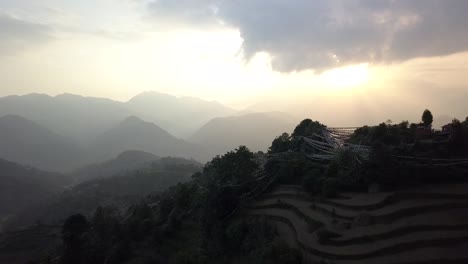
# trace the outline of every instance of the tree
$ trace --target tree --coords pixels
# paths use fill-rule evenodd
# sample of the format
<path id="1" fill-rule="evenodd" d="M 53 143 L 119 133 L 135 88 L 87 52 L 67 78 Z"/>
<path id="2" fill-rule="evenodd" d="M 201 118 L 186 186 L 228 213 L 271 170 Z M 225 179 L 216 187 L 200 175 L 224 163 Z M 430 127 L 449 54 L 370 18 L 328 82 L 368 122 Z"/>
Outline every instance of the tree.
<path id="1" fill-rule="evenodd" d="M 422 121 L 424 125 L 428 126 L 432 125 L 433 120 L 433 116 L 431 112 L 427 109 L 423 112 L 422 119 Z"/>
<path id="2" fill-rule="evenodd" d="M 311 119 L 305 119 L 296 127 L 292 135 L 293 137 L 302 136 L 311 136 L 316 133 L 319 134 L 326 126 L 316 121 L 312 121 Z"/>
<path id="3" fill-rule="evenodd" d="M 83 252 L 86 239 L 84 235 L 89 229 L 90 225 L 86 217 L 80 214 L 76 214 L 71 216 L 67 218 L 62 228 L 62 238 L 64 246 L 63 263 L 72 264 L 78 264 L 83 263 L 84 256 Z"/>
<path id="4" fill-rule="evenodd" d="M 276 137 L 273 141 L 271 146 L 269 149 L 269 153 L 276 153 L 285 152 L 289 150 L 291 143 L 290 137 L 288 133 L 284 133 L 280 136 Z"/>
<path id="5" fill-rule="evenodd" d="M 234 151 L 231 151 L 220 157 L 216 157 L 205 166 L 203 173 L 206 176 L 213 177 L 213 180 L 219 184 L 223 185 L 226 184 L 239 184 L 247 181 L 252 180 L 253 174 L 258 168 L 258 164 L 255 162 L 254 155 L 246 146 L 241 146 Z"/>
<path id="6" fill-rule="evenodd" d="M 100 206 L 96 209 L 91 221 L 93 230 L 98 236 L 101 240 L 102 243 L 106 244 L 110 243 L 112 237 L 116 234 L 119 227 L 119 223 L 120 221 L 117 208 L 109 207 L 104 207 Z"/>
<path id="7" fill-rule="evenodd" d="M 205 165 L 202 175 L 198 176 L 198 181 L 204 182 L 205 187 L 201 204 L 201 213 L 200 220 L 202 232 L 203 247 L 209 255 L 216 255 L 222 252 L 225 240 L 224 239 L 223 223 L 232 212 L 239 206 L 240 198 L 243 194 L 251 190 L 248 186 L 254 178 L 254 173 L 259 167 L 255 160 L 254 154 L 246 146 L 241 146 L 234 151 L 229 152 L 222 156 L 218 156 Z"/>
<path id="8" fill-rule="evenodd" d="M 399 125 L 400 129 L 408 129 L 409 127 L 409 123 L 406 119 L 406 121 L 402 121 Z"/>

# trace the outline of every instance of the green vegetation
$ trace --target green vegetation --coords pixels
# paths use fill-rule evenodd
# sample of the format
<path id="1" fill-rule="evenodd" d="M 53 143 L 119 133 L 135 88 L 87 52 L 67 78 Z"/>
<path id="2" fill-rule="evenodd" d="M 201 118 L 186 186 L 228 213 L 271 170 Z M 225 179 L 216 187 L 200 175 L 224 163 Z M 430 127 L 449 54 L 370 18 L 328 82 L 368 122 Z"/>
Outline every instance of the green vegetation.
<path id="1" fill-rule="evenodd" d="M 144 263 L 212 263 L 227 262 L 235 256 L 245 263 L 300 263 L 301 254 L 276 239 L 277 235 L 275 228 L 265 219 L 251 218 L 232 218 L 244 199 L 260 184 L 254 176 L 259 167 L 255 160 L 255 154 L 241 146 L 236 150 L 215 158 L 204 167 L 203 171 L 194 174 L 192 181 L 175 185 L 163 192 L 150 195 L 140 202 L 123 211 L 107 207 L 99 207 L 88 221 L 84 215 L 71 215 L 65 222 L 62 233 L 63 247 L 57 251 L 62 263 L 117 263 L 140 260 Z"/>
<path id="2" fill-rule="evenodd" d="M 83 183 L 82 187 L 100 185 L 106 186 L 121 194 L 125 191 L 130 195 L 133 191 L 144 190 L 150 194 L 124 210 L 105 206 L 99 207 L 92 216 L 74 215 L 69 217 L 63 226 L 63 246 L 56 251 L 61 263 L 260 263 L 301 263 L 301 254 L 278 239 L 277 232 L 267 219 L 243 215 L 244 207 L 249 201 L 268 189 L 273 184 L 302 184 L 303 188 L 312 195 L 331 197 L 338 196 L 345 190 L 367 190 L 372 184 L 384 189 L 393 189 L 414 184 L 455 179 L 467 175 L 468 164 L 450 166 L 451 159 L 468 156 L 468 120 L 461 122 L 455 119 L 450 126 L 450 131 L 425 131 L 424 137 L 420 137 L 418 125 L 406 121 L 394 125 L 390 122 L 359 128 L 347 139 L 346 144 L 366 145 L 368 152 L 363 153 L 351 148 L 340 147 L 331 158 L 318 161 L 310 157 L 320 152 L 307 147 L 308 138 L 320 143 L 326 143 L 321 131 L 327 127 L 318 122 L 307 119 L 299 124 L 291 135 L 285 133 L 274 139 L 269 151 L 269 157 L 265 164 L 259 162 L 263 157 L 262 153 L 253 153 L 243 145 L 235 150 L 214 158 L 204 166 L 203 170 L 196 172 L 189 181 L 182 181 L 161 192 L 151 192 L 151 188 L 161 187 L 166 182 L 156 181 L 148 185 L 148 177 L 157 175 L 156 171 L 146 174 L 140 171 L 132 178 L 110 178 Z M 324 242 L 339 235 L 322 228 L 317 234 L 320 241 Z M 178 172 L 192 173 L 193 168 L 173 164 Z M 422 121 L 426 124 L 432 123 L 432 114 L 426 110 Z"/>
<path id="3" fill-rule="evenodd" d="M 276 153 L 280 153 L 290 151 L 300 151 L 303 146 L 303 139 L 300 137 L 311 137 L 315 135 L 321 133 L 322 129 L 326 128 L 326 126 L 316 121 L 312 121 L 311 119 L 305 119 L 295 128 L 291 136 L 287 133 L 284 133 L 278 137 L 274 139 L 269 149 L 269 154 Z"/>
<path id="4" fill-rule="evenodd" d="M 70 180 L 62 175 L 55 173 L 46 172 L 0 159 L 0 233 L 8 219 L 12 219 L 14 215 L 18 213 L 25 208 L 30 208 L 39 204 L 53 197 L 59 193 L 64 185 L 70 184 Z"/>
<path id="5" fill-rule="evenodd" d="M 422 119 L 422 121 L 425 126 L 429 126 L 432 125 L 433 119 L 432 113 L 427 109 L 423 112 Z"/>
<path id="6" fill-rule="evenodd" d="M 8 229 L 14 229 L 20 227 L 29 225 L 39 220 L 43 223 L 54 224 L 59 223 L 69 215 L 79 213 L 86 215 L 91 215 L 98 206 L 103 205 L 104 206 L 111 205 L 121 209 L 126 208 L 148 195 L 161 192 L 178 183 L 190 181 L 191 175 L 201 170 L 201 165 L 195 161 L 176 158 L 163 158 L 148 164 L 144 169 L 132 170 L 115 175 L 111 177 L 89 180 L 67 189 L 59 193 L 60 188 L 56 187 L 54 195 L 49 194 L 46 198 L 40 199 L 37 196 L 38 203 L 25 209 L 16 211 L 16 216 L 9 219 L 5 225 Z M 34 190 L 33 186 L 25 185 Z M 38 185 L 40 188 L 35 187 L 40 191 L 41 185 Z"/>
<path id="7" fill-rule="evenodd" d="M 373 184 L 377 184 L 384 189 L 391 189 L 402 186 L 434 181 L 447 180 L 459 178 L 468 171 L 466 164 L 461 164 L 455 167 L 448 166 L 450 159 L 462 159 L 468 156 L 468 121 L 461 122 L 455 119 L 446 130 L 440 132 L 429 130 L 417 124 L 409 124 L 408 120 L 394 125 L 390 121 L 374 126 L 366 126 L 356 129 L 345 142 L 351 144 L 369 146 L 369 155 L 365 160 L 356 152 L 349 149 L 339 150 L 332 160 L 320 162 L 310 160 L 303 154 L 311 154 L 318 153 L 313 149 L 307 149 L 302 137 L 307 137 L 320 142 L 326 143 L 324 139 L 318 136 L 325 126 L 306 118 L 298 125 L 291 136 L 284 134 L 276 138 L 272 143 L 269 153 L 273 154 L 264 168 L 271 173 L 279 173 L 278 182 L 282 184 L 302 184 L 305 190 L 314 195 L 321 195 L 329 197 L 338 195 L 340 191 L 347 190 L 363 191 Z M 432 113 L 425 109 L 422 119 L 424 125 L 430 125 L 432 121 Z M 448 160 L 435 165 L 436 159 Z M 273 155 L 282 153 L 281 157 Z"/>

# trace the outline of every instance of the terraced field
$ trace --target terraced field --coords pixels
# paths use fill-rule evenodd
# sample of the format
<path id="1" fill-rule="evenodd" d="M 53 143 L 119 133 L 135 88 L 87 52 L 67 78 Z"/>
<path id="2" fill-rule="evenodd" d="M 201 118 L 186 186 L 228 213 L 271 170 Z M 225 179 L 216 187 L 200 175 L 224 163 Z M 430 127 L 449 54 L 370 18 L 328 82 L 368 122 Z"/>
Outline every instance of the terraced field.
<path id="1" fill-rule="evenodd" d="M 3 264 L 36 263 L 37 260 L 41 260 L 56 248 L 61 243 L 61 235 L 60 233 L 61 227 L 57 226 L 33 226 L 24 230 L 0 234 L 0 263 Z"/>
<path id="2" fill-rule="evenodd" d="M 382 193 L 347 193 L 338 199 L 320 199 L 312 197 L 302 191 L 300 186 L 281 186 L 251 202 L 246 208 L 247 214 L 265 217 L 277 226 L 278 232 L 290 246 L 300 249 L 304 256 L 304 263 L 367 264 L 367 263 L 386 264 L 468 264 L 468 183 L 426 186 L 403 191 Z"/>

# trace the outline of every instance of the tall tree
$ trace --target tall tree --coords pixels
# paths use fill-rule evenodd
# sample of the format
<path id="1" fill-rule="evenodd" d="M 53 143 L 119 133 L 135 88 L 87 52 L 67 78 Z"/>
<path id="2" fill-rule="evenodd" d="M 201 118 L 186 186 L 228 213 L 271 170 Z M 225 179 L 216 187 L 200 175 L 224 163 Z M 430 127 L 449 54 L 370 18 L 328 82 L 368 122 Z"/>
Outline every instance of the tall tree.
<path id="1" fill-rule="evenodd" d="M 427 109 L 423 112 L 422 118 L 422 122 L 427 126 L 432 125 L 433 120 L 433 116 L 431 112 Z"/>

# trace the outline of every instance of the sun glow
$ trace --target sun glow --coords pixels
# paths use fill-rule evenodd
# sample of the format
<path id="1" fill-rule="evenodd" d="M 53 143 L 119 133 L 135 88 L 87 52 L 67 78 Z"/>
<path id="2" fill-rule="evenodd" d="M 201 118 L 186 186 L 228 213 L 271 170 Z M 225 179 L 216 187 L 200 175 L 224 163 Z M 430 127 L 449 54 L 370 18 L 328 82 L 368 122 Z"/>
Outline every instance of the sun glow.
<path id="1" fill-rule="evenodd" d="M 327 71 L 321 74 L 321 77 L 325 84 L 333 88 L 338 89 L 354 88 L 363 85 L 369 81 L 369 73 L 368 64 L 361 64 L 357 65 L 354 65 L 335 69 Z"/>

